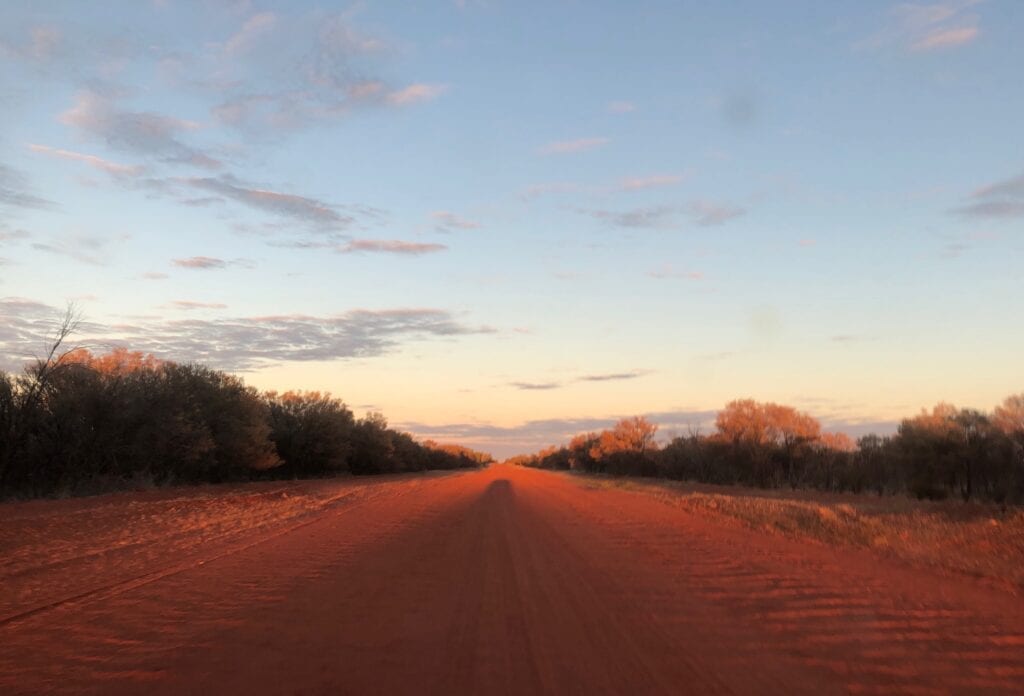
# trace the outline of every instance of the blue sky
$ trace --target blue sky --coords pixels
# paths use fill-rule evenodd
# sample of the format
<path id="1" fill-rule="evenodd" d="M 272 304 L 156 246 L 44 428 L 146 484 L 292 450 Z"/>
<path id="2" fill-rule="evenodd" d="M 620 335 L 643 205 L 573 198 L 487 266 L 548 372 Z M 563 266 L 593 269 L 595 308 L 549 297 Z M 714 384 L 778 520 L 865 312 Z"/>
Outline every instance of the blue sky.
<path id="1" fill-rule="evenodd" d="M 667 433 L 703 425 L 729 399 L 746 397 L 792 404 L 849 433 L 892 428 L 895 420 L 941 400 L 986 409 L 1023 386 L 1024 327 L 1016 320 L 1024 290 L 1024 164 L 1019 123 L 1024 122 L 1024 13 L 1019 3 L 999 0 L 920 3 L 480 2 L 356 3 L 161 0 L 90 5 L 77 2 L 6 3 L 0 13 L 0 356 L 9 370 L 40 349 L 49 324 L 70 299 L 86 316 L 79 340 L 97 350 L 123 344 L 177 360 L 199 360 L 234 371 L 259 388 L 330 390 L 358 413 L 379 408 L 400 428 L 510 454 L 543 446 L 626 415 L 648 413 Z"/>

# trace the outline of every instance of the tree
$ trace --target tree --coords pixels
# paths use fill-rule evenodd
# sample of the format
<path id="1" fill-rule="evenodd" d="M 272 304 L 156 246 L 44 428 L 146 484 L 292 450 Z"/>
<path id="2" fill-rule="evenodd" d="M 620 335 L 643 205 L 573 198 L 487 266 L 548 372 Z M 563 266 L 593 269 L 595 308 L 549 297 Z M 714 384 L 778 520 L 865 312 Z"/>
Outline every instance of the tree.
<path id="1" fill-rule="evenodd" d="M 731 444 L 734 458 L 738 463 L 745 461 L 752 470 L 755 481 L 760 485 L 776 485 L 784 480 L 795 488 L 801 483 L 806 467 L 806 461 L 812 445 L 820 436 L 820 425 L 816 419 L 791 407 L 768 402 L 762 404 L 750 399 L 731 401 L 716 417 L 716 437 L 719 441 Z"/>
<path id="2" fill-rule="evenodd" d="M 591 457 L 596 460 L 621 452 L 628 452 L 643 455 L 649 450 L 655 449 L 654 437 L 657 431 L 657 425 L 650 423 L 642 415 L 630 418 L 623 418 L 610 430 L 602 431 L 590 451 Z"/>
<path id="3" fill-rule="evenodd" d="M 326 393 L 289 391 L 282 394 L 270 391 L 264 397 L 269 407 L 271 432 L 270 436 L 283 463 L 278 475 L 307 476 L 324 475 L 348 470 L 349 457 L 352 451 L 352 437 L 355 424 L 352 412 L 339 400 Z"/>
<path id="4" fill-rule="evenodd" d="M 9 483 L 8 479 L 16 452 L 25 446 L 39 403 L 54 374 L 60 369 L 67 351 L 62 352 L 66 339 L 76 331 L 81 321 L 81 315 L 73 303 L 68 302 L 64 313 L 58 321 L 43 357 L 37 357 L 34 365 L 27 369 L 24 375 L 16 384 L 10 385 L 10 404 L 5 425 L 6 444 L 0 448 L 0 490 Z"/>
<path id="5" fill-rule="evenodd" d="M 350 468 L 353 473 L 360 474 L 368 474 L 381 473 L 393 470 L 394 456 L 394 446 L 386 419 L 381 413 L 371 412 L 356 423 L 353 433 L 353 449 Z"/>

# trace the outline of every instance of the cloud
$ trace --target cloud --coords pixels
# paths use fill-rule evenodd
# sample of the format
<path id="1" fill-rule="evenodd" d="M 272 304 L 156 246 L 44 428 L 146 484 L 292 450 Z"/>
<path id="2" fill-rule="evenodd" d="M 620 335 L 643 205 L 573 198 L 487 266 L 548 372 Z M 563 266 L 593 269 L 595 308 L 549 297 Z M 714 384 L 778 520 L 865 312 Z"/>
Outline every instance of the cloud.
<path id="1" fill-rule="evenodd" d="M 627 228 L 669 228 L 674 226 L 673 217 L 676 210 L 667 206 L 652 206 L 624 211 L 588 210 L 581 211 L 612 226 Z"/>
<path id="2" fill-rule="evenodd" d="M 313 317 L 302 315 L 288 315 L 172 325 L 167 328 L 174 332 L 179 329 L 184 335 L 174 335 L 169 347 L 175 347 L 174 353 L 195 351 L 181 350 L 193 344 L 198 351 L 206 351 L 212 364 L 246 365 L 258 361 L 281 361 L 330 360 L 342 358 L 379 356 L 396 347 L 401 339 L 455 336 L 487 332 L 486 328 L 473 328 L 457 323 L 450 313 L 442 310 L 441 309 L 354 310 L 330 317 Z M 227 331 L 229 341 L 217 340 L 214 335 L 221 330 Z"/>
<path id="3" fill-rule="evenodd" d="M 0 302 L 0 369 L 11 371 L 18 369 L 27 360 L 34 356 L 42 353 L 56 326 L 61 313 L 45 304 L 18 297 L 1 297 Z"/>
<path id="4" fill-rule="evenodd" d="M 214 269 L 222 269 L 227 267 L 227 262 L 222 259 L 203 256 L 193 256 L 195 257 L 172 259 L 172 265 L 181 268 L 205 270 Z"/>
<path id="5" fill-rule="evenodd" d="M 508 386 L 521 390 L 530 391 L 542 391 L 558 389 L 573 383 L 593 383 L 619 381 L 636 379 L 648 375 L 648 371 L 637 370 L 626 372 L 589 374 L 570 379 L 564 382 L 535 382 L 517 381 L 508 383 Z"/>
<path id="6" fill-rule="evenodd" d="M 214 79 L 197 82 L 200 87 L 215 95 L 218 101 L 209 111 L 218 122 L 255 134 L 267 132 L 276 134 L 342 118 L 360 107 L 406 107 L 436 99 L 448 89 L 446 85 L 422 82 L 396 87 L 377 77 L 374 57 L 392 50 L 386 41 L 362 32 L 352 22 L 353 10 L 332 14 L 316 11 L 290 17 L 266 12 L 254 15 L 244 22 L 236 33 L 220 44 L 214 56 L 194 56 L 175 67 L 178 73 L 215 75 Z"/>
<path id="7" fill-rule="evenodd" d="M 46 25 L 37 25 L 29 30 L 25 41 L 17 43 L 0 39 L 0 53 L 6 53 L 26 61 L 39 65 L 47 64 L 54 60 L 60 52 L 64 42 L 64 38 L 61 32 L 57 27 Z"/>
<path id="8" fill-rule="evenodd" d="M 448 250 L 446 245 L 432 243 L 420 243 L 397 240 L 354 240 L 335 248 L 340 253 L 383 253 L 405 255 L 420 255 Z"/>
<path id="9" fill-rule="evenodd" d="M 143 172 L 144 168 L 140 166 L 126 165 L 106 160 L 97 156 L 30 143 L 26 145 L 31 151 L 57 158 L 81 162 L 114 176 L 137 176 Z"/>
<path id="10" fill-rule="evenodd" d="M 107 261 L 106 252 L 112 241 L 115 241 L 110 238 L 88 235 L 65 234 L 56 236 L 48 242 L 37 242 L 30 244 L 33 249 L 60 256 L 65 256 L 90 265 L 105 265 Z"/>
<path id="11" fill-rule="evenodd" d="M 554 382 L 534 383 L 528 382 L 512 382 L 508 385 L 519 390 L 534 391 L 539 391 L 556 389 L 562 386 L 560 383 Z"/>
<path id="12" fill-rule="evenodd" d="M 521 195 L 522 200 L 530 200 L 547 194 L 570 193 L 579 191 L 581 188 L 579 184 L 568 182 L 553 182 L 549 183 L 535 184 L 526 188 Z"/>
<path id="13" fill-rule="evenodd" d="M 675 185 L 681 183 L 686 178 L 682 175 L 653 175 L 645 177 L 624 178 L 620 183 L 620 189 L 624 191 L 634 191 Z"/>
<path id="14" fill-rule="evenodd" d="M 77 95 L 74 105 L 60 116 L 61 122 L 102 140 L 115 149 L 155 158 L 164 163 L 183 164 L 208 169 L 218 169 L 222 167 L 222 163 L 199 149 L 185 144 L 180 140 L 181 134 L 199 129 L 198 123 L 149 112 L 133 112 L 118 108 L 113 100 L 96 92 L 85 90 Z"/>
<path id="15" fill-rule="evenodd" d="M 611 113 L 615 113 L 619 114 L 632 112 L 636 110 L 635 104 L 629 101 L 612 101 L 607 104 L 607 111 Z"/>
<path id="16" fill-rule="evenodd" d="M 445 211 L 436 211 L 430 214 L 434 222 L 435 230 L 441 232 L 449 232 L 453 230 L 472 230 L 481 228 L 481 224 L 473 220 L 461 217 L 451 212 Z"/>
<path id="17" fill-rule="evenodd" d="M 524 190 L 520 196 L 523 200 L 528 201 L 541 196 L 551 194 L 578 193 L 584 193 L 605 195 L 620 192 L 633 192 L 677 185 L 689 178 L 690 172 L 680 174 L 657 174 L 639 177 L 625 177 L 612 184 L 587 186 L 573 182 L 550 182 L 531 185 Z"/>
<path id="18" fill-rule="evenodd" d="M 913 51 L 926 51 L 961 46 L 973 42 L 979 35 L 979 28 L 972 26 L 947 29 L 938 29 L 925 35 L 910 46 Z"/>
<path id="19" fill-rule="evenodd" d="M 670 264 L 665 264 L 659 268 L 647 272 L 646 276 L 658 279 L 680 279 L 694 281 L 699 281 L 704 279 L 704 273 L 697 271 L 682 271 L 674 269 Z"/>
<path id="20" fill-rule="evenodd" d="M 696 200 L 689 205 L 688 212 L 696 224 L 703 226 L 713 226 L 722 224 L 727 221 L 743 215 L 747 212 L 744 208 L 724 203 L 719 203 L 703 200 Z"/>
<path id="21" fill-rule="evenodd" d="M 712 226 L 719 225 L 743 215 L 747 212 L 745 208 L 726 203 L 715 202 L 704 200 L 696 200 L 682 208 L 666 205 L 642 207 L 624 211 L 594 210 L 582 209 L 578 211 L 617 227 L 636 228 L 666 229 L 676 227 L 675 217 L 679 212 L 689 217 L 694 224 L 701 226 Z"/>
<path id="22" fill-rule="evenodd" d="M 212 303 L 183 300 L 176 300 L 169 303 L 168 307 L 188 311 L 206 309 L 223 309 L 227 308 L 227 305 L 222 303 Z"/>
<path id="23" fill-rule="evenodd" d="M 122 28 L 64 32 L 60 27 L 49 25 L 38 25 L 22 30 L 20 40 L 6 40 L 0 37 L 0 58 L 11 58 L 24 62 L 24 67 L 37 75 L 76 84 L 108 85 L 135 60 L 142 60 L 157 48 L 140 40 L 139 36 Z M 11 30 L 18 26 L 12 20 Z"/>
<path id="24" fill-rule="evenodd" d="M 413 433 L 416 437 L 455 441 L 491 452 L 499 457 L 508 457 L 517 454 L 532 453 L 550 445 L 567 444 L 572 437 L 578 434 L 611 428 L 620 418 L 636 414 L 623 414 L 615 416 L 533 420 L 516 425 L 506 426 L 483 423 L 428 424 L 417 422 L 396 423 L 395 427 Z M 685 434 L 692 429 L 700 429 L 706 432 L 712 430 L 717 411 L 695 409 L 658 412 L 645 414 L 647 419 L 659 425 L 663 440 L 675 433 Z"/>
<path id="25" fill-rule="evenodd" d="M 255 15 L 248 19 L 238 31 L 224 45 L 223 50 L 225 54 L 236 56 L 250 50 L 257 41 L 271 30 L 277 24 L 277 18 L 272 12 L 264 12 Z"/>
<path id="26" fill-rule="evenodd" d="M 584 375 L 575 380 L 581 382 L 604 382 L 630 380 L 639 378 L 648 374 L 646 371 L 631 371 L 629 372 L 616 373 L 594 374 Z"/>
<path id="27" fill-rule="evenodd" d="M 971 202 L 953 211 L 962 216 L 976 218 L 1011 218 L 1024 217 L 1024 174 L 1015 177 L 988 185 L 977 190 L 968 198 Z"/>
<path id="28" fill-rule="evenodd" d="M 603 146 L 610 142 L 609 138 L 601 137 L 591 137 L 565 141 L 556 141 L 547 144 L 538 149 L 538 153 L 542 155 L 554 155 L 575 153 L 589 151 Z"/>
<path id="29" fill-rule="evenodd" d="M 54 207 L 53 203 L 32 193 L 29 186 L 27 177 L 21 172 L 0 163 L 0 205 L 23 208 L 36 209 L 48 209 Z"/>
<path id="30" fill-rule="evenodd" d="M 191 207 L 207 207 L 213 205 L 218 205 L 223 204 L 226 202 L 224 198 L 213 196 L 203 196 L 205 197 L 185 198 L 179 199 L 178 202 L 183 205 Z"/>
<path id="31" fill-rule="evenodd" d="M 925 52 L 960 47 L 972 43 L 980 36 L 979 17 L 971 12 L 971 8 L 981 4 L 982 0 L 945 0 L 932 3 L 900 3 L 890 10 L 887 25 L 866 40 L 859 42 L 856 46 L 874 49 L 895 45 L 911 52 Z"/>
<path id="32" fill-rule="evenodd" d="M 340 213 L 335 206 L 313 198 L 260 188 L 242 181 L 230 174 L 224 174 L 217 177 L 187 178 L 179 180 L 190 186 L 243 204 L 250 207 L 317 227 L 336 229 L 347 228 L 355 222 L 352 216 Z"/>
<path id="33" fill-rule="evenodd" d="M 163 280 L 169 278 L 168 274 L 160 272 L 144 272 L 141 277 L 147 280 Z"/>
<path id="34" fill-rule="evenodd" d="M 449 311 L 430 308 L 401 308 L 378 310 L 356 309 L 327 316 L 296 314 L 249 317 L 190 318 L 170 320 L 152 319 L 133 324 L 104 324 L 92 322 L 83 325 L 75 342 L 100 350 L 120 346 L 152 353 L 158 357 L 182 362 L 195 361 L 220 369 L 240 371 L 280 362 L 297 361 L 328 361 L 355 358 L 370 358 L 388 354 L 403 343 L 492 332 L 490 328 L 469 326 L 458 321 Z M 35 350 L 43 349 L 61 313 L 57 308 L 22 298 L 0 298 L 0 365 L 13 369 Z"/>
<path id="35" fill-rule="evenodd" d="M 16 241 L 14 242 L 30 238 L 31 234 L 27 231 L 22 229 L 9 229 L 0 222 L 0 245 L 7 242 Z"/>
<path id="36" fill-rule="evenodd" d="M 389 93 L 386 98 L 387 103 L 396 106 L 403 106 L 430 101 L 435 99 L 446 91 L 447 87 L 444 85 L 417 83 Z"/>

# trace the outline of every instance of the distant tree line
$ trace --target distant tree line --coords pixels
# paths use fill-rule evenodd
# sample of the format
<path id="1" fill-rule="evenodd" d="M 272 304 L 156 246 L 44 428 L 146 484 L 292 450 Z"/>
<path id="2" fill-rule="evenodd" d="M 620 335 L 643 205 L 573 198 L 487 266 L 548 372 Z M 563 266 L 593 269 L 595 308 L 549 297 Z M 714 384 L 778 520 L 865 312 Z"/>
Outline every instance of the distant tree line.
<path id="1" fill-rule="evenodd" d="M 96 492 L 129 486 L 331 476 L 340 473 L 369 474 L 480 467 L 492 457 L 463 447 L 416 441 L 411 435 L 391 429 L 379 413 L 358 420 L 342 401 L 320 392 L 261 393 L 233 375 L 196 364 L 180 364 L 121 349 L 100 357 L 81 349 L 59 354 L 56 350 L 67 331 L 56 340 L 53 350 L 17 376 L 0 371 L 0 497 L 25 497 Z"/>
<path id="2" fill-rule="evenodd" d="M 1024 503 L 1024 393 L 1008 397 L 990 413 L 940 404 L 900 423 L 897 433 L 891 436 L 866 435 L 855 441 L 844 434 L 823 432 L 818 420 L 789 406 L 745 400 L 732 401 L 717 415 L 714 432 L 706 435 L 695 432 L 674 438 L 661 448 L 654 440 L 657 427 L 641 417 L 622 420 L 610 430 L 578 435 L 566 446 L 551 447 L 535 454 L 516 457 L 508 461 L 525 466 L 636 476 L 653 476 L 718 484 L 819 489 L 826 491 L 874 492 L 880 495 L 901 493 L 928 499 L 956 498 L 1004 503 Z"/>

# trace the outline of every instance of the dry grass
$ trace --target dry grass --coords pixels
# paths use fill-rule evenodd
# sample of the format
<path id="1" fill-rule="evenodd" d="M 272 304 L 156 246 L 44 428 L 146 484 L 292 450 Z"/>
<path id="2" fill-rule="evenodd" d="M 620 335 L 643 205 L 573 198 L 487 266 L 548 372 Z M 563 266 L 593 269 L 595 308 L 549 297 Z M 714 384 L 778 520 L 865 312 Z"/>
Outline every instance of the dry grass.
<path id="1" fill-rule="evenodd" d="M 667 503 L 698 514 L 735 520 L 750 528 L 798 539 L 810 539 L 830 545 L 862 548 L 910 562 L 981 578 L 1009 588 L 1017 593 L 1024 593 L 1024 508 L 972 503 L 917 501 L 903 497 L 821 493 L 805 491 L 776 491 L 675 482 L 581 476 L 582 484 L 589 487 L 612 487 L 644 493 Z"/>

